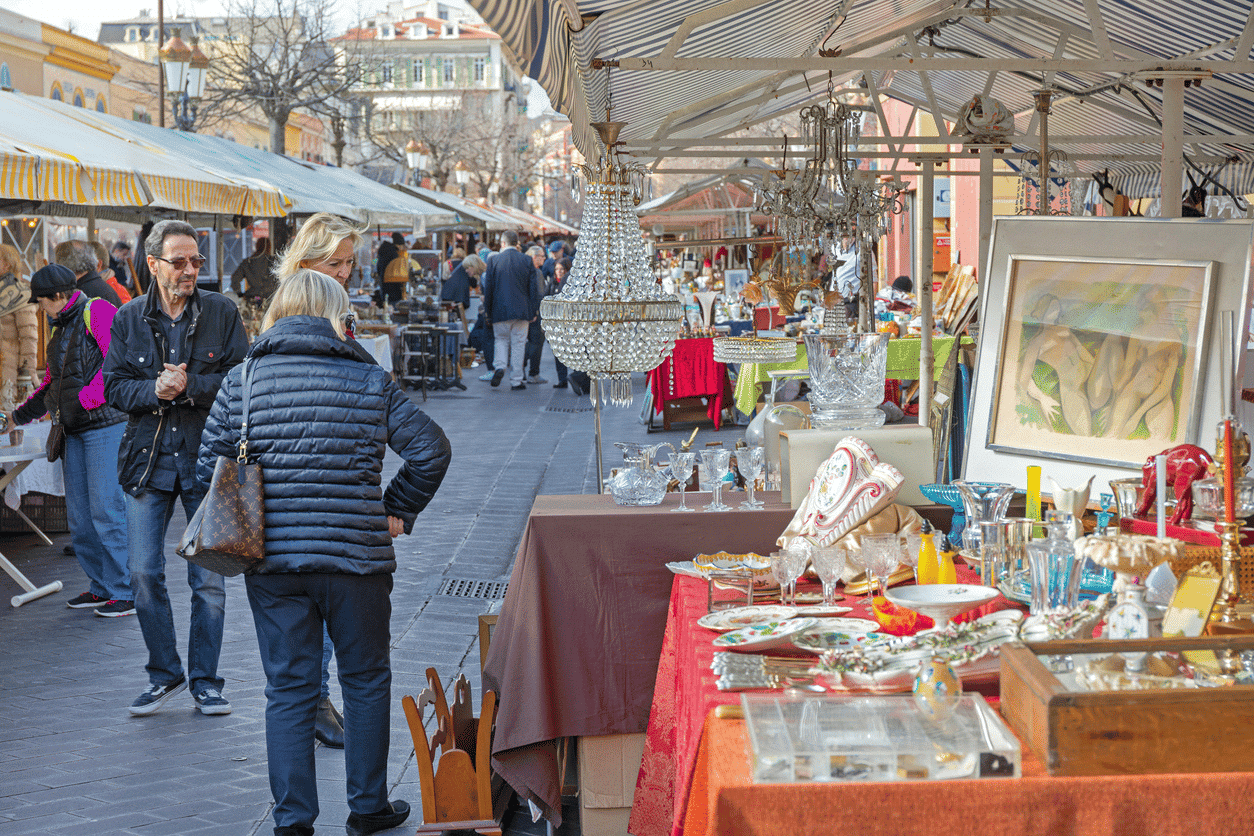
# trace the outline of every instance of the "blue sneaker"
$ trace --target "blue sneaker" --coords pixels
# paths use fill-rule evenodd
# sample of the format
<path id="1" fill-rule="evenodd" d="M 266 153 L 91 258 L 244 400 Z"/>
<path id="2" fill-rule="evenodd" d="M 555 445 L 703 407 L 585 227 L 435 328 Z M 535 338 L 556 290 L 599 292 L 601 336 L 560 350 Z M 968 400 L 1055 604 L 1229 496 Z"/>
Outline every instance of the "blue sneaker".
<path id="1" fill-rule="evenodd" d="M 216 688 L 206 687 L 194 695 L 195 702 L 200 713 L 207 715 L 226 715 L 232 713 L 232 707 Z"/>
<path id="2" fill-rule="evenodd" d="M 154 684 L 149 686 L 132 704 L 129 708 L 130 715 L 141 716 L 150 714 L 158 710 L 172 696 L 186 689 L 187 685 L 185 677 L 172 683 L 161 685 Z"/>
<path id="3" fill-rule="evenodd" d="M 494 372 L 490 370 L 485 373 L 479 376 L 478 381 L 489 382 L 492 380 Z"/>

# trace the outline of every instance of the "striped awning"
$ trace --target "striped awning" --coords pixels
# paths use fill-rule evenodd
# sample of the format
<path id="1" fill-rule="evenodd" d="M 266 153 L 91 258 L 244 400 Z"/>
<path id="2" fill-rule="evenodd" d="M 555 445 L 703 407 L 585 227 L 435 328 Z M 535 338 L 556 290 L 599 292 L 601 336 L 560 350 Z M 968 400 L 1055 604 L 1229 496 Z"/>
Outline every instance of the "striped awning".
<path id="1" fill-rule="evenodd" d="M 525 70 L 546 89 L 555 108 L 573 119 L 575 144 L 589 157 L 598 153 L 598 141 L 588 123 L 604 119 L 610 103 L 612 120 L 628 122 L 619 137 L 634 156 L 650 162 L 740 130 L 768 134 L 770 120 L 827 97 L 829 85 L 857 89 L 871 99 L 878 93 L 910 103 L 942 124 L 953 123 L 974 94 L 992 95 L 1016 113 L 1015 151 L 1028 152 L 1040 145 L 1031 91 L 1049 85 L 1057 90 L 1049 120 L 1050 148 L 1066 151 L 1079 173 L 1108 170 L 1133 196 L 1153 196 L 1162 188 L 1150 179 L 1161 164 L 1165 87 L 1146 85 L 1149 78 L 1187 78 L 1183 109 L 1186 172 L 1198 180 L 1222 165 L 1218 183 L 1239 192 L 1254 192 L 1250 162 L 1254 160 L 1254 31 L 1249 0 L 1184 3 L 1172 0 L 999 0 L 995 5 L 964 0 L 506 0 L 470 0 Z"/>
<path id="2" fill-rule="evenodd" d="M 241 214 L 279 216 L 286 213 L 287 200 L 279 188 L 260 182 L 249 182 L 195 163 L 169 149 L 161 140 L 172 132 L 50 100 L 10 92 L 0 93 L 0 147 L 11 147 L 26 158 L 9 157 L 5 162 L 15 165 L 11 176 L 7 164 L 0 198 L 62 201 L 71 204 L 119 207 L 155 207 L 207 214 Z M 30 165 L 35 164 L 33 182 Z"/>

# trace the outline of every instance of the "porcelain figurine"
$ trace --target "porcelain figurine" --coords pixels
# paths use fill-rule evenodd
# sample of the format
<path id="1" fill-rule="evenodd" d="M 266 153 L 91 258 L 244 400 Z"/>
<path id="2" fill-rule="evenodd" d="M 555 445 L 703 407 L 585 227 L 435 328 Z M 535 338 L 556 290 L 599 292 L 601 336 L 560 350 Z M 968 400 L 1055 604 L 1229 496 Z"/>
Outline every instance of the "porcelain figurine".
<path id="1" fill-rule="evenodd" d="M 819 468 L 802 503 L 778 542 L 785 549 L 796 536 L 803 536 L 821 547 L 830 546 L 854 528 L 892 503 L 906 479 L 893 465 L 880 462 L 874 450 L 862 440 L 851 436 L 841 440 L 831 455 Z"/>

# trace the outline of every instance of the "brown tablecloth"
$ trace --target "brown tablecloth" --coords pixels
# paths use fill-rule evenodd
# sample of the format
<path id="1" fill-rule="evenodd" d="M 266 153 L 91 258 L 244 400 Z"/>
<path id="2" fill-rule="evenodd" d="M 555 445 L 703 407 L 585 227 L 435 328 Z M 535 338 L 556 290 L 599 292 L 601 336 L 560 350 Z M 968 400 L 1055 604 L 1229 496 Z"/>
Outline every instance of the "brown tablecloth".
<path id="1" fill-rule="evenodd" d="M 521 542 L 506 596 L 490 645 L 483 676 L 484 688 L 496 691 L 500 704 L 493 747 L 493 767 L 524 798 L 535 802 L 553 824 L 560 824 L 560 789 L 554 741 L 559 737 L 643 732 L 647 724 L 673 578 L 665 563 L 717 551 L 769 553 L 793 514 L 774 491 L 759 495 L 767 505 L 763 511 L 673 513 L 679 495 L 669 493 L 660 507 L 618 507 L 608 495 L 537 496 Z M 689 493 L 688 506 L 705 505 L 710 494 Z M 723 494 L 729 504 L 741 496 Z"/>

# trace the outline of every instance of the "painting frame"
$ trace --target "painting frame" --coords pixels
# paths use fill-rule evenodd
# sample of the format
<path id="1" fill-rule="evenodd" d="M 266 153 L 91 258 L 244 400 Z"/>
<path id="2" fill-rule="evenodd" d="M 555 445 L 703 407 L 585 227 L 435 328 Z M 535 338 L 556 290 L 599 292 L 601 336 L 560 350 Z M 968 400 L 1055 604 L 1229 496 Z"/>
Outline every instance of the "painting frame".
<path id="1" fill-rule="evenodd" d="M 1199 388 L 1206 368 L 1215 262 L 1203 260 L 1052 256 L 1016 253 L 1009 255 L 993 396 L 987 433 L 989 449 L 1056 459 L 1122 467 L 1139 467 L 1147 456 L 1180 443 L 1198 443 L 1200 411 Z M 1101 439 L 1100 454 L 1076 452 L 1076 439 Z M 1082 378 L 1073 385 L 1039 356 L 1070 364 L 1065 377 Z M 1101 390 L 1105 400 L 1094 408 L 1084 383 Z M 1158 411 L 1148 402 L 1149 395 L 1159 395 Z M 1169 432 L 1155 432 L 1163 424 L 1170 424 Z M 1038 387 L 1037 377 L 1049 380 Z M 1145 393 L 1138 399 L 1138 384 Z"/>
<path id="2" fill-rule="evenodd" d="M 971 383 L 961 470 L 963 479 L 1007 483 L 1025 491 L 1028 466 L 1042 467 L 1042 483 L 1048 487 L 1051 479 L 1062 488 L 1084 485 L 1093 476 L 1097 483 L 1140 475 L 1142 462 L 1133 464 L 1106 454 L 1098 440 L 1079 441 L 1069 447 L 1059 443 L 1044 451 L 1019 444 L 990 444 L 989 433 L 994 394 L 1005 371 L 999 365 L 1005 322 L 1007 284 L 1013 256 L 1085 260 L 1188 262 L 1213 262 L 1205 332 L 1210 336 L 1201 343 L 1203 357 L 1193 408 L 1197 410 L 1195 444 L 1214 450 L 1213 430 L 1224 413 L 1219 356 L 1219 321 L 1224 311 L 1234 311 L 1236 334 L 1247 333 L 1251 317 L 1251 261 L 1254 257 L 1254 220 L 1218 221 L 1203 219 L 1115 218 L 1056 216 L 1003 216 L 995 219 L 988 254 L 980 276 L 980 335 Z M 1254 367 L 1243 350 L 1236 355 L 1236 380 L 1241 381 L 1246 370 Z M 1247 426 L 1254 426 L 1254 405 L 1239 403 L 1239 416 Z"/>

